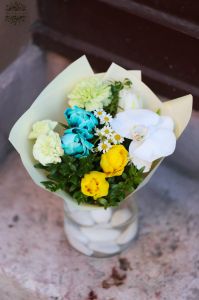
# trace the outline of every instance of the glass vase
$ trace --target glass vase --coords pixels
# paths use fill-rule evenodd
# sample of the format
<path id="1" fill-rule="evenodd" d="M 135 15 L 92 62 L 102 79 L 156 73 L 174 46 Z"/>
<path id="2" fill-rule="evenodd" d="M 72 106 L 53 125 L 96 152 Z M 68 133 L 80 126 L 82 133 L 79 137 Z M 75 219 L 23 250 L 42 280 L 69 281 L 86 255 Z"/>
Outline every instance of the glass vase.
<path id="1" fill-rule="evenodd" d="M 134 198 L 131 197 L 126 199 L 116 208 L 90 208 L 73 206 L 64 200 L 64 210 L 65 214 L 64 221 L 64 227 L 67 238 L 70 244 L 78 251 L 86 255 L 96 257 L 107 257 L 115 255 L 127 248 L 136 237 L 138 229 L 138 212 L 136 203 Z"/>

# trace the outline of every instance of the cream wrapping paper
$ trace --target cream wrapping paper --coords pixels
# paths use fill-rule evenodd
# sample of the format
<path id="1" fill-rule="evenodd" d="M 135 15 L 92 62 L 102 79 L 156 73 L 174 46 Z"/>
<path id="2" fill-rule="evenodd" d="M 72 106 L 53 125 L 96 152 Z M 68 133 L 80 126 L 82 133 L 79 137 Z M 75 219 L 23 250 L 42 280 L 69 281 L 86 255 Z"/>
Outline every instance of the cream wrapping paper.
<path id="1" fill-rule="evenodd" d="M 70 65 L 62 72 L 44 89 L 31 106 L 20 118 L 15 124 L 10 132 L 9 139 L 18 152 L 25 167 L 31 177 L 35 183 L 45 189 L 45 188 L 40 182 L 46 180 L 46 176 L 44 171 L 39 169 L 34 168 L 35 161 L 32 154 L 33 141 L 29 140 L 28 136 L 34 122 L 45 119 L 49 119 L 60 122 L 65 122 L 64 116 L 64 112 L 67 106 L 67 95 L 79 80 L 95 75 L 86 57 L 84 55 Z M 105 74 L 95 74 L 109 80 L 121 80 L 128 78 L 132 81 L 134 91 L 142 98 L 144 108 L 149 109 L 156 112 L 160 108 L 160 115 L 166 115 L 171 116 L 175 124 L 175 133 L 177 138 L 182 134 L 188 123 L 191 116 L 192 108 L 192 96 L 188 95 L 180 98 L 165 102 L 161 102 L 159 98 L 141 81 L 141 71 L 128 71 L 121 67 L 113 63 Z M 72 199 L 70 195 L 63 191 L 58 191 L 54 193 L 69 203 L 69 205 L 75 206 L 79 205 Z M 157 165 L 153 168 L 143 181 L 133 193 L 144 186 L 150 179 L 162 161 L 162 158 Z M 81 205 L 81 209 L 85 210 L 92 209 L 96 209 L 96 206 L 88 205 Z"/>

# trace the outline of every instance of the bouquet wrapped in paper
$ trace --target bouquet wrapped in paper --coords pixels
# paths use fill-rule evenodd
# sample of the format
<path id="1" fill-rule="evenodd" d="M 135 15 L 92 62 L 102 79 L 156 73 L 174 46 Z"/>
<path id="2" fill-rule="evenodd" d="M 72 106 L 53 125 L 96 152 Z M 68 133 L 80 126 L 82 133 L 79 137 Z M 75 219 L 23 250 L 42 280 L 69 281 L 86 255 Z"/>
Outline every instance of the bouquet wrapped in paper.
<path id="1" fill-rule="evenodd" d="M 176 140 L 182 133 L 189 121 L 192 109 L 192 96 L 188 95 L 171 101 L 163 102 L 141 81 L 141 71 L 128 71 L 113 63 L 105 73 L 95 75 L 84 55 L 68 67 L 49 84 L 38 97 L 32 105 L 15 124 L 11 131 L 9 139 L 20 155 L 25 167 L 35 183 L 54 193 L 64 199 L 66 204 L 73 210 L 84 211 L 91 211 L 95 222 L 100 223 L 100 215 L 102 222 L 112 218 L 111 207 L 116 207 L 128 197 L 146 184 L 163 159 L 174 152 L 176 144 Z M 107 208 L 104 212 L 96 212 L 96 208 Z M 86 219 L 80 215 L 75 219 Z M 87 232 L 87 238 L 92 234 Z M 113 231 L 110 237 L 114 236 Z M 87 216 L 87 220 L 91 217 Z"/>

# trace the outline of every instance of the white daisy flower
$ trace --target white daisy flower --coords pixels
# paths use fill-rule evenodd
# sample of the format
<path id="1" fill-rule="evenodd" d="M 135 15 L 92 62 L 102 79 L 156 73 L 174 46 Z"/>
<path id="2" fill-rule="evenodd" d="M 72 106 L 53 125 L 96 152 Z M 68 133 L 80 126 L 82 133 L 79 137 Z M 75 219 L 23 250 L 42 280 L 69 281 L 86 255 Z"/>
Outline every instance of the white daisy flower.
<path id="1" fill-rule="evenodd" d="M 113 132 L 112 128 L 109 126 L 104 126 L 100 131 L 101 135 L 106 137 L 109 138 L 110 138 Z"/>
<path id="2" fill-rule="evenodd" d="M 106 114 L 106 112 L 102 109 L 98 109 L 94 111 L 94 113 L 95 117 L 100 118 L 105 116 Z"/>
<path id="3" fill-rule="evenodd" d="M 99 152 L 100 151 L 101 152 L 102 151 L 104 153 L 108 151 L 111 147 L 112 146 L 106 139 L 105 141 L 101 141 L 99 144 L 97 148 Z"/>
<path id="4" fill-rule="evenodd" d="M 110 123 L 112 119 L 112 116 L 109 114 L 105 114 L 105 115 L 100 117 L 100 122 L 101 124 Z"/>
<path id="5" fill-rule="evenodd" d="M 114 132 L 111 137 L 113 143 L 115 144 L 119 144 L 123 143 L 124 139 L 121 135 L 115 132 Z"/>
<path id="6" fill-rule="evenodd" d="M 94 135 L 99 136 L 103 135 L 101 134 L 101 130 L 96 127 L 95 130 L 95 131 Z"/>

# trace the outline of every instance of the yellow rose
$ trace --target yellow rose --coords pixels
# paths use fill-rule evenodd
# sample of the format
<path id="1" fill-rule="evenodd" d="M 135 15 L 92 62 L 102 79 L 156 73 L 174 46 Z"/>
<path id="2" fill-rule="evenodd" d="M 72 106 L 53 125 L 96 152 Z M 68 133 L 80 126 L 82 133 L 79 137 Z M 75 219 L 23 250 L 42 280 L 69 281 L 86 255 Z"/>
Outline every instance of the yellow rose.
<path id="1" fill-rule="evenodd" d="M 84 175 L 84 176 L 81 181 L 81 190 L 84 195 L 90 196 L 94 198 L 95 200 L 104 196 L 108 196 L 109 184 L 106 180 L 106 176 L 104 173 L 96 171 L 92 171 L 89 173 Z"/>
<path id="2" fill-rule="evenodd" d="M 108 177 L 119 176 L 123 173 L 124 169 L 128 162 L 128 152 L 123 145 L 114 145 L 109 151 L 103 154 L 102 154 L 100 163 L 101 167 L 106 175 Z"/>

